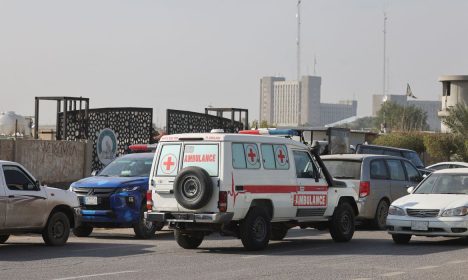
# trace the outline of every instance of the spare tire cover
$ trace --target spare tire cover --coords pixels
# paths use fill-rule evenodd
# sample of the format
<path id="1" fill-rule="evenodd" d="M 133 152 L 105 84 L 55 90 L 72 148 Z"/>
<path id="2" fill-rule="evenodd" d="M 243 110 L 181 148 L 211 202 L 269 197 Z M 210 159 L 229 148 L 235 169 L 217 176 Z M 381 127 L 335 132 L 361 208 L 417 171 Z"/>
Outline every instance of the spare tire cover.
<path id="1" fill-rule="evenodd" d="M 213 192 L 213 186 L 212 181 L 207 171 L 199 167 L 187 167 L 182 169 L 176 177 L 174 183 L 174 194 L 175 198 L 179 204 L 185 208 L 193 210 L 202 208 L 208 203 L 212 196 Z"/>

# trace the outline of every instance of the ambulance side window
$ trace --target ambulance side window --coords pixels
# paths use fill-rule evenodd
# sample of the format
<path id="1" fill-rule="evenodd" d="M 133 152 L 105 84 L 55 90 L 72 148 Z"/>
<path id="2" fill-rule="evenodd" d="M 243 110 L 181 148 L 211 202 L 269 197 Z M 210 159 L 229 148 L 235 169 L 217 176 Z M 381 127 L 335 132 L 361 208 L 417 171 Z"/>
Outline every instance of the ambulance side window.
<path id="1" fill-rule="evenodd" d="M 158 163 L 157 173 L 156 171 L 157 176 L 176 176 L 178 169 L 180 150 L 181 144 L 166 144 L 162 147 Z"/>
<path id="2" fill-rule="evenodd" d="M 238 169 L 245 169 L 246 167 L 246 160 L 244 154 L 244 149 L 243 144 L 235 143 L 234 143 L 232 145 L 232 160 L 233 168 Z"/>
<path id="3" fill-rule="evenodd" d="M 261 166 L 258 145 L 251 143 L 232 143 L 232 151 L 233 167 L 237 169 L 259 169 Z"/>
<path id="4" fill-rule="evenodd" d="M 272 145 L 261 145 L 263 164 L 263 165 L 265 169 L 276 169 L 275 158 L 274 154 L 273 147 Z"/>
<path id="5" fill-rule="evenodd" d="M 279 145 L 263 144 L 261 147 L 262 151 L 262 155 L 263 163 L 265 169 L 270 169 L 289 170 L 289 161 L 287 149 L 285 145 Z"/>

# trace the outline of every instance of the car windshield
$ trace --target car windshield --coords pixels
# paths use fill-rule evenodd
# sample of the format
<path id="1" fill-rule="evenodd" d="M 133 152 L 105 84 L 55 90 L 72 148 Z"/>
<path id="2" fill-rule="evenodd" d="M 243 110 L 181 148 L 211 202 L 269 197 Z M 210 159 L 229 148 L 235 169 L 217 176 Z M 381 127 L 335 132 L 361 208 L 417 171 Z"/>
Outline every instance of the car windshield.
<path id="1" fill-rule="evenodd" d="M 405 158 L 409 159 L 417 168 L 424 168 L 424 165 L 418 155 L 414 152 L 403 152 Z"/>
<path id="2" fill-rule="evenodd" d="M 341 160 L 323 159 L 324 164 L 329 172 L 334 178 L 341 179 L 351 179 L 360 180 L 361 170 L 361 161 Z"/>
<path id="3" fill-rule="evenodd" d="M 132 157 L 123 157 L 117 159 L 112 162 L 101 171 L 97 176 L 122 177 L 149 177 L 152 163 L 152 158 Z"/>
<path id="4" fill-rule="evenodd" d="M 468 194 L 468 174 L 435 174 L 433 173 L 426 178 L 419 186 L 414 193 L 419 194 Z"/>

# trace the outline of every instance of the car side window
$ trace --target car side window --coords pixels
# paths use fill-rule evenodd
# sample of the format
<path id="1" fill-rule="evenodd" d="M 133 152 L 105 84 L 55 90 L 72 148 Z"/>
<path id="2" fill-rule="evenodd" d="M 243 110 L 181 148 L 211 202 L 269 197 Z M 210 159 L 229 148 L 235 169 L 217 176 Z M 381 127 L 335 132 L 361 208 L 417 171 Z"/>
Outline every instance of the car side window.
<path id="1" fill-rule="evenodd" d="M 8 189 L 18 191 L 37 191 L 38 189 L 36 185 L 30 177 L 22 170 L 16 166 L 3 166 L 4 178 Z"/>
<path id="2" fill-rule="evenodd" d="M 389 150 L 384 150 L 384 153 L 382 154 L 387 155 L 401 157 L 402 155 L 399 151 Z"/>
<path id="3" fill-rule="evenodd" d="M 389 169 L 390 177 L 392 180 L 396 180 L 405 181 L 406 179 L 405 173 L 402 165 L 400 160 L 387 160 L 387 162 Z"/>
<path id="4" fill-rule="evenodd" d="M 409 163 L 405 161 L 404 160 L 404 164 L 407 172 L 408 178 L 409 181 L 418 183 L 417 182 L 421 181 L 421 177 L 417 169 L 414 167 Z"/>
<path id="5" fill-rule="evenodd" d="M 442 164 L 432 167 L 432 169 L 437 170 L 448 169 L 449 167 L 449 165 L 447 164 Z"/>
<path id="6" fill-rule="evenodd" d="M 263 164 L 265 169 L 289 170 L 289 159 L 287 149 L 288 148 L 284 145 L 262 144 L 261 147 Z"/>
<path id="7" fill-rule="evenodd" d="M 316 173 L 317 171 L 315 165 L 310 156 L 307 152 L 303 151 L 293 151 L 294 158 L 297 178 L 315 178 Z"/>
<path id="8" fill-rule="evenodd" d="M 262 146 L 261 144 L 262 157 L 263 161 L 263 165 L 265 169 L 276 169 L 275 157 L 273 149 L 273 145 L 267 145 L 263 144 Z"/>
<path id="9" fill-rule="evenodd" d="M 384 161 L 382 160 L 372 160 L 370 164 L 370 175 L 371 179 L 381 179 L 385 180 L 390 178 L 389 177 L 387 169 Z"/>
<path id="10" fill-rule="evenodd" d="M 232 160 L 233 168 L 240 169 L 245 169 L 246 167 L 246 160 L 244 154 L 245 154 L 244 149 L 244 145 L 239 143 L 233 143 L 232 146 Z"/>

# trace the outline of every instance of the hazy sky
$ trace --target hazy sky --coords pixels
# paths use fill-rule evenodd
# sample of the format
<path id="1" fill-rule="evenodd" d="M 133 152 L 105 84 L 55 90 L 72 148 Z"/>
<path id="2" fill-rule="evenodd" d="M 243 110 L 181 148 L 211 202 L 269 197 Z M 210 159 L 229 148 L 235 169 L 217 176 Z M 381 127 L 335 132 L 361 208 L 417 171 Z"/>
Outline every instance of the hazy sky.
<path id="1" fill-rule="evenodd" d="M 78 0 L 74 1 L 58 0 L 0 0 L 0 111 L 14 111 L 27 115 L 34 114 L 34 96 L 81 96 L 91 98 L 91 108 L 127 106 L 154 107 L 155 121 L 162 125 L 167 108 L 202 112 L 207 105 L 218 107 L 239 107 L 249 109 L 250 121 L 259 117 L 259 80 L 262 76 L 280 75 L 293 80 L 296 75 L 295 41 L 296 33 L 296 0 L 174 0 L 158 1 Z M 313 74 L 315 54 L 317 58 L 317 74 L 322 77 L 322 100 L 326 102 L 358 98 L 358 115 L 369 115 L 371 111 L 371 95 L 382 92 L 383 0 L 302 0 L 302 73 Z M 404 94 L 407 81 L 419 99 L 437 100 L 441 92 L 441 86 L 437 79 L 442 74 L 468 74 L 468 0 L 387 0 L 388 28 L 389 94 Z M 54 123 L 55 105 L 43 101 L 42 122 Z"/>

